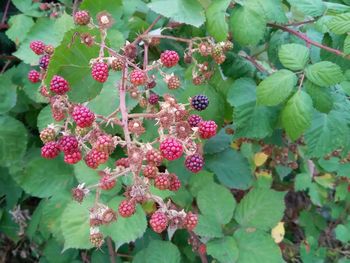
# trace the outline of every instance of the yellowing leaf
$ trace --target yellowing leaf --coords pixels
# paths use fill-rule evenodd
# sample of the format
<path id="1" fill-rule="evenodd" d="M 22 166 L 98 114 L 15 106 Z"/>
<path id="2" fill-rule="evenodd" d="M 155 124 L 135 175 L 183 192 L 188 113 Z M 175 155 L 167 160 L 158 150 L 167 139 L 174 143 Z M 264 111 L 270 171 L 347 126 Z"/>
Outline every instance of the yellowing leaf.
<path id="1" fill-rule="evenodd" d="M 240 143 L 237 141 L 233 141 L 231 144 L 231 148 L 236 149 L 234 150 L 239 150 L 240 146 Z"/>
<path id="2" fill-rule="evenodd" d="M 271 235 L 275 242 L 275 243 L 279 243 L 284 239 L 285 231 L 284 226 L 284 222 L 279 222 L 271 231 Z"/>
<path id="3" fill-rule="evenodd" d="M 268 158 L 268 155 L 263 152 L 259 152 L 255 154 L 254 157 L 254 162 L 257 167 L 261 166 L 265 163 Z"/>
<path id="4" fill-rule="evenodd" d="M 314 178 L 317 183 L 322 186 L 326 188 L 333 189 L 334 187 L 335 180 L 334 176 L 328 173 L 325 174 L 321 176 L 318 176 Z"/>
<path id="5" fill-rule="evenodd" d="M 272 172 L 269 170 L 263 169 L 265 170 L 260 170 L 255 173 L 256 176 L 259 177 L 265 177 L 272 178 Z"/>

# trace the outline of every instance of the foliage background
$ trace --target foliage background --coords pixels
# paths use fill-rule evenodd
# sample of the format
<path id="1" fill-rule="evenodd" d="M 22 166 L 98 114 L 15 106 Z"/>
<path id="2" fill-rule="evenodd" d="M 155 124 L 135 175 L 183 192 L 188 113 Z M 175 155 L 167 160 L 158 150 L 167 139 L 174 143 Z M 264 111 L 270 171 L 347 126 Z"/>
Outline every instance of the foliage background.
<path id="1" fill-rule="evenodd" d="M 189 38 L 210 35 L 220 42 L 231 34 L 235 46 L 224 64 L 216 68 L 213 78 L 206 85 L 194 86 L 191 80 L 191 69 L 183 63 L 175 70 L 181 74 L 183 85 L 181 89 L 174 92 L 181 102 L 199 91 L 210 97 L 210 106 L 204 114 L 206 118 L 214 120 L 223 127 L 218 134 L 205 145 L 206 169 L 199 174 L 189 174 L 179 160 L 168 164 L 169 171 L 178 174 L 184 186 L 179 193 L 161 193 L 186 209 L 195 204 L 200 215 L 199 224 L 195 231 L 206 245 L 209 260 L 220 262 L 350 262 L 350 222 L 349 213 L 350 203 L 348 191 L 350 168 L 347 158 L 350 145 L 350 104 L 348 98 L 350 91 L 350 55 L 350 0 L 325 1 L 319 0 L 211 0 L 168 0 L 152 1 L 130 0 L 84 0 L 81 6 L 93 15 L 106 9 L 117 21 L 108 34 L 108 41 L 113 48 L 119 48 L 145 29 L 160 14 L 165 17 L 156 24 L 158 28 L 167 24 L 169 18 L 184 24 L 177 27 L 164 29 L 163 33 Z M 27 80 L 27 71 L 38 64 L 38 58 L 28 49 L 31 40 L 40 40 L 57 47 L 49 69 L 49 76 L 59 72 L 70 82 L 73 91 L 69 96 L 76 102 L 89 100 L 89 107 L 98 114 L 109 114 L 118 104 L 114 83 L 119 77 L 116 73 L 102 87 L 90 78 L 89 60 L 98 54 L 97 48 L 86 48 L 76 41 L 73 48 L 67 49 L 74 32 L 87 30 L 73 26 L 71 0 L 54 1 L 50 10 L 40 10 L 40 3 L 23 0 L 12 0 L 1 25 L 0 128 L 0 207 L 1 257 L 7 262 L 23 261 L 58 262 L 105 262 L 109 260 L 107 245 L 95 251 L 88 240 L 88 210 L 90 198 L 81 205 L 71 202 L 70 189 L 79 182 L 96 182 L 97 175 L 82 163 L 70 167 L 60 159 L 47 161 L 40 157 L 39 131 L 53 121 L 47 102 L 38 92 L 38 87 Z M 170 242 L 167 237 L 154 234 L 147 227 L 146 215 L 147 207 L 138 207 L 137 214 L 129 219 L 118 218 L 118 222 L 104 229 L 118 249 L 117 261 L 150 262 L 200 262 L 187 243 L 187 233 L 178 230 Z M 288 160 L 298 163 L 298 169 L 292 169 L 287 165 L 270 165 L 277 155 L 267 157 L 262 154 L 261 140 L 277 147 L 296 145 L 298 154 L 289 153 Z M 161 50 L 173 49 L 183 54 L 185 46 L 172 41 L 162 40 L 160 46 L 151 50 L 152 59 L 157 59 Z M 11 213 L 18 205 L 23 210 L 27 210 L 30 218 L 20 225 L 14 221 Z M 121 196 L 121 183 L 111 192 L 102 197 L 116 208 Z M 310 45 L 311 40 L 338 50 L 338 54 Z M 308 40 L 304 42 L 299 35 L 291 34 L 286 28 L 303 31 Z M 152 139 L 152 123 L 146 123 L 148 131 L 142 140 Z M 155 90 L 159 95 L 169 91 L 160 82 Z M 135 101 L 129 100 L 128 109 L 140 110 Z M 279 233 L 284 237 L 282 242 L 274 243 Z M 0 10 L 5 10 L 8 1 L 2 1 Z M 282 139 L 283 130 L 287 132 L 288 141 Z M 236 144 L 239 138 L 249 138 L 241 144 Z M 273 228 L 283 220 L 284 227 Z M 296 24 L 310 19 L 312 23 Z M 228 128 L 234 129 L 234 134 L 228 133 Z M 277 28 L 281 24 L 291 27 Z M 305 81 L 299 85 L 302 75 Z M 120 151 L 114 158 L 122 156 Z"/>

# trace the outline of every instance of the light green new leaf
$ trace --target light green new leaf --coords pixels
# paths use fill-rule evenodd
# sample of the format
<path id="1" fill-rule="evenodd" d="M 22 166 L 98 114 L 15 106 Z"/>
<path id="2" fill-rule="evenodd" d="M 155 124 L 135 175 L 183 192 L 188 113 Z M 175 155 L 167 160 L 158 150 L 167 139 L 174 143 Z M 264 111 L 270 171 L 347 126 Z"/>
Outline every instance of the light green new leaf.
<path id="1" fill-rule="evenodd" d="M 206 11 L 207 25 L 207 29 L 210 35 L 211 35 L 218 41 L 222 41 L 226 40 L 228 33 L 228 25 L 226 21 L 225 14 L 226 16 L 226 10 L 231 1 L 229 0 L 218 0 L 212 2 Z"/>
<path id="2" fill-rule="evenodd" d="M 292 70 L 300 70 L 304 68 L 308 62 L 310 53 L 308 48 L 305 46 L 298 44 L 285 44 L 280 47 L 278 55 L 280 60 L 284 67 L 285 67 Z"/>
<path id="3" fill-rule="evenodd" d="M 298 91 L 289 99 L 284 108 L 281 115 L 282 123 L 283 128 L 286 130 L 288 136 L 293 140 L 295 140 L 300 137 L 307 128 L 311 125 L 312 113 L 313 113 L 312 100 L 310 96 L 306 93 L 302 91 Z"/>
<path id="4" fill-rule="evenodd" d="M 200 210 L 202 214 L 216 219 L 220 224 L 224 224 L 228 223 L 231 219 L 236 205 L 236 202 L 232 195 L 228 189 L 220 185 L 212 183 L 214 184 L 209 184 L 205 186 L 202 190 L 198 192 L 197 199 L 197 203 Z"/>
<path id="5" fill-rule="evenodd" d="M 331 31 L 336 34 L 344 34 L 350 32 L 350 12 L 342 14 L 340 14 L 335 16 L 328 22 L 328 26 Z"/>
<path id="6" fill-rule="evenodd" d="M 243 227 L 248 228 L 257 228 L 263 230 L 268 230 L 276 226 L 278 222 L 282 219 L 285 207 L 284 202 L 285 192 L 278 192 L 271 189 L 263 188 L 254 188 L 244 197 L 238 205 L 236 209 L 234 217 L 239 224 Z"/>
<path id="7" fill-rule="evenodd" d="M 10 18 L 8 23 L 9 23 L 10 28 L 5 32 L 9 39 L 10 39 L 18 45 L 20 43 L 27 37 L 27 35 L 31 28 L 34 24 L 34 22 L 32 18 L 23 14 L 18 14 L 20 15 L 15 15 Z"/>
<path id="8" fill-rule="evenodd" d="M 195 27 L 199 27 L 205 22 L 205 18 L 204 11 L 201 5 L 195 0 L 153 0 L 150 4 L 148 4 L 149 8 L 155 12 L 169 18 L 171 18 L 175 21 L 195 26 Z"/>
<path id="9" fill-rule="evenodd" d="M 242 229 L 238 229 L 234 234 L 234 237 L 236 241 L 238 246 L 239 254 L 238 263 L 258 263 L 267 262 L 280 263 L 285 262 L 282 257 L 281 251 L 276 243 L 275 244 L 270 235 L 262 231 L 258 230 L 253 232 Z"/>
<path id="10" fill-rule="evenodd" d="M 337 64 L 327 61 L 324 61 L 308 66 L 305 71 L 306 77 L 311 81 L 317 85 L 324 87 L 326 87 L 339 83 L 344 80 L 344 76 L 342 70 Z"/>
<path id="11" fill-rule="evenodd" d="M 207 250 L 207 254 L 218 260 L 219 262 L 224 263 L 232 263 L 237 261 L 239 254 L 238 248 L 235 239 L 232 237 L 228 236 L 226 237 L 212 240 L 207 243 L 206 242 Z"/>
<path id="12" fill-rule="evenodd" d="M 306 15 L 315 16 L 313 17 L 320 16 L 326 11 L 326 5 L 324 4 L 322 0 L 287 0 L 289 3 L 299 11 Z"/>
<path id="13" fill-rule="evenodd" d="M 257 103 L 261 105 L 269 106 L 273 106 L 277 105 L 281 103 L 286 99 L 287 99 L 290 94 L 295 86 L 297 82 L 297 76 L 292 72 L 288 70 L 279 70 L 271 75 L 265 79 L 258 85 L 257 90 Z"/>

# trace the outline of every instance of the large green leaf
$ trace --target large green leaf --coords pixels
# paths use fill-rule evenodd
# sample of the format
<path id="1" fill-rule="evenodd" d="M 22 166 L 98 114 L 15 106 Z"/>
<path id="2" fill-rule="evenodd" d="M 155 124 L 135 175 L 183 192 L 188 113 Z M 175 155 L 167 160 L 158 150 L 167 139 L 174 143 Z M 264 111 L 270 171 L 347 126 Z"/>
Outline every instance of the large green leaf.
<path id="1" fill-rule="evenodd" d="M 324 87 L 330 86 L 338 83 L 344 80 L 344 76 L 342 71 L 340 67 L 336 64 L 328 61 L 323 61 L 312 65 L 308 66 L 305 71 L 306 76 L 309 80 L 318 85 Z"/>
<path id="2" fill-rule="evenodd" d="M 237 263 L 256 263 L 267 262 L 280 263 L 284 262 L 282 257 L 281 252 L 277 244 L 275 244 L 270 235 L 264 232 L 259 230 L 255 231 L 251 231 L 240 229 L 234 233 L 234 237 L 237 243 L 239 252 L 239 257 Z"/>
<path id="3" fill-rule="evenodd" d="M 1 86 L 0 93 L 0 114 L 6 113 L 7 112 L 16 105 L 17 97 L 17 95 L 16 86 L 12 83 L 11 78 L 12 77 L 7 74 L 2 74 L 4 75 L 0 75 L 0 88 Z"/>
<path id="4" fill-rule="evenodd" d="M 136 263 L 180 263 L 181 261 L 181 257 L 180 253 L 178 249 L 175 245 L 168 241 L 153 240 L 149 243 L 148 247 L 138 252 L 134 258 L 133 257 L 133 262 Z"/>
<path id="5" fill-rule="evenodd" d="M 198 192 L 197 199 L 197 203 L 200 210 L 203 215 L 211 217 L 216 219 L 220 224 L 224 224 L 228 223 L 231 219 L 236 205 L 236 202 L 231 193 L 228 189 L 220 185 L 216 184 L 207 184 L 203 189 Z"/>
<path id="6" fill-rule="evenodd" d="M 264 80 L 258 85 L 257 92 L 257 103 L 262 105 L 269 106 L 274 106 L 279 104 L 283 102 L 289 96 L 297 82 L 297 78 L 295 74 L 288 70 L 283 69 L 276 72 L 271 75 Z"/>
<path id="7" fill-rule="evenodd" d="M 3 115 L 5 116 L 0 116 L 0 162 L 2 166 L 6 166 L 11 164 L 12 162 L 21 160 L 25 152 L 27 145 L 28 138 L 26 129 L 24 125 L 19 121 L 9 116 Z"/>
<path id="8" fill-rule="evenodd" d="M 244 197 L 238 205 L 234 216 L 236 220 L 241 226 L 246 228 L 250 227 L 257 228 L 263 230 L 268 230 L 276 226 L 278 222 L 282 219 L 285 207 L 284 200 L 285 192 L 278 192 L 270 189 L 264 188 L 254 188 Z"/>
<path id="9" fill-rule="evenodd" d="M 282 125 L 285 129 L 289 137 L 294 140 L 301 136 L 303 133 L 311 124 L 313 110 L 312 105 L 312 100 L 308 94 L 302 91 L 299 91 L 292 96 L 288 101 L 282 112 L 281 117 L 282 121 Z"/>
<path id="10" fill-rule="evenodd" d="M 228 236 L 223 238 L 209 241 L 206 245 L 207 247 L 207 254 L 210 255 L 218 260 L 223 263 L 232 263 L 237 261 L 239 254 L 238 248 L 235 239 L 232 237 Z"/>
<path id="11" fill-rule="evenodd" d="M 201 26 L 205 21 L 204 11 L 201 5 L 195 0 L 154 0 L 148 5 L 151 10 L 166 17 L 171 18 L 177 22 L 188 24 L 197 27 Z"/>
<path id="12" fill-rule="evenodd" d="M 346 13 L 337 15 L 331 19 L 328 23 L 328 26 L 331 31 L 336 34 L 342 34 L 350 32 L 350 12 Z"/>
<path id="13" fill-rule="evenodd" d="M 216 0 L 218 1 L 213 1 L 207 9 L 206 11 L 207 25 L 207 29 L 210 35 L 211 35 L 218 41 L 222 41 L 226 40 L 228 32 L 228 25 L 226 21 L 225 14 L 226 16 L 226 10 L 231 1 L 229 0 Z"/>
<path id="14" fill-rule="evenodd" d="M 259 13 L 260 13 L 261 11 L 268 21 L 272 21 L 280 23 L 286 23 L 288 20 L 283 9 L 282 2 L 281 0 L 245 0 L 244 2 L 244 6 L 246 6 L 254 10 Z"/>
<path id="15" fill-rule="evenodd" d="M 99 1 L 91 0 L 85 0 L 80 4 L 80 9 L 89 11 L 89 12 L 93 19 L 95 19 L 97 14 L 102 11 L 106 11 L 112 15 L 113 19 L 117 20 L 121 17 L 123 13 L 122 4 L 122 0 L 97 0 Z"/>
<path id="16" fill-rule="evenodd" d="M 32 18 L 23 14 L 18 14 L 20 15 L 15 15 L 10 18 L 8 23 L 9 23 L 10 28 L 5 32 L 9 39 L 10 39 L 18 45 L 20 43 L 27 37 L 27 35 L 31 28 L 34 24 L 34 22 Z"/>
<path id="17" fill-rule="evenodd" d="M 233 188 L 246 190 L 252 185 L 253 179 L 252 175 L 250 170 L 248 161 L 239 153 L 228 147 L 225 151 L 210 155 L 205 155 L 206 165 L 217 177 L 221 183 L 230 188 Z M 226 160 L 230 160 L 229 162 Z"/>
<path id="18" fill-rule="evenodd" d="M 222 232 L 221 226 L 219 222 L 216 219 L 209 216 L 199 215 L 198 219 L 198 223 L 194 231 L 197 235 L 204 237 L 213 238 L 218 237 L 216 238 L 222 237 L 224 236 Z"/>
<path id="19" fill-rule="evenodd" d="M 326 6 L 323 2 L 322 0 L 288 0 L 289 3 L 299 11 L 305 14 L 306 15 L 315 16 L 319 16 L 323 14 L 326 10 Z"/>
<path id="20" fill-rule="evenodd" d="M 286 68 L 293 70 L 300 70 L 304 68 L 307 63 L 309 59 L 309 49 L 305 46 L 298 44 L 285 44 L 280 47 L 278 55 L 281 62 Z"/>

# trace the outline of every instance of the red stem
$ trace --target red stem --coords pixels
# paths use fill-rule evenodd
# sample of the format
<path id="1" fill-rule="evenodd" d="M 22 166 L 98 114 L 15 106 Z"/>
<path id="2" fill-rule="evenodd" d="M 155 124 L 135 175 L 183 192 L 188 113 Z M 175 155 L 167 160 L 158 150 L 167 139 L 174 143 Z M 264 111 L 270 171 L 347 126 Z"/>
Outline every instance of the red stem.
<path id="1" fill-rule="evenodd" d="M 139 43 L 144 35 L 148 34 L 155 25 L 161 18 L 163 16 L 158 16 L 147 29 L 132 42 L 132 44 L 136 45 L 137 44 Z"/>
<path id="2" fill-rule="evenodd" d="M 0 23 L 2 25 L 4 25 L 7 18 L 7 15 L 10 4 L 10 2 L 12 1 L 8 0 L 6 5 L 5 8 L 2 19 Z"/>
<path id="3" fill-rule="evenodd" d="M 108 237 L 107 240 L 107 244 L 110 257 L 110 262 L 112 263 L 116 263 L 115 254 L 115 252 L 113 246 L 112 241 L 110 237 Z"/>

